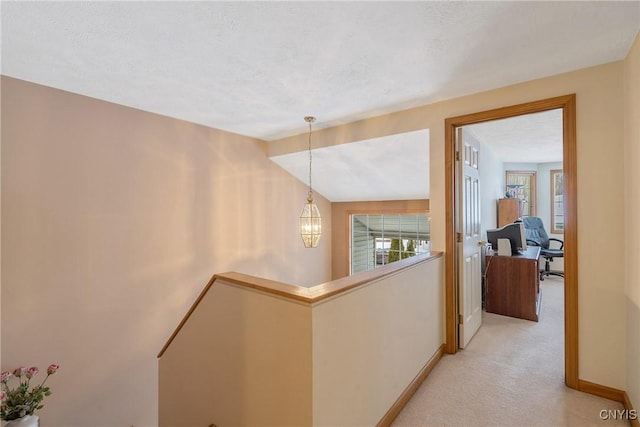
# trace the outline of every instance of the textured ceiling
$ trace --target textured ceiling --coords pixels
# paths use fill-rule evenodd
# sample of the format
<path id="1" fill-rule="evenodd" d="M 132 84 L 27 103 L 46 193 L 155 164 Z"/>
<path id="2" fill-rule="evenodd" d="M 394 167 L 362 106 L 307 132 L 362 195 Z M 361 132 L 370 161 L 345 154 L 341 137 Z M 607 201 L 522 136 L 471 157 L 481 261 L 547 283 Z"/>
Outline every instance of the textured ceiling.
<path id="1" fill-rule="evenodd" d="M 640 25 L 640 1 L 455 2 L 269 2 L 128 2 L 124 1 L 26 2 L 1 1 L 1 71 L 4 75 L 269 141 L 292 135 L 304 134 L 308 128 L 302 119 L 306 114 L 318 117 L 313 129 L 320 129 L 407 108 L 625 58 Z M 428 130 L 318 150 L 314 154 L 314 188 L 332 201 L 428 198 Z M 474 127 L 477 137 L 495 144 L 496 155 L 504 158 L 516 140 L 533 139 L 535 155 L 554 152 L 540 145 L 558 140 L 547 131 L 556 125 L 538 120 L 535 127 L 522 123 L 505 128 L 505 123 Z M 273 159 L 307 184 L 305 152 Z M 516 151 L 530 161 L 534 156 L 520 145 Z M 531 129 L 526 135 L 516 136 L 513 131 Z M 507 161 L 524 161 L 510 156 Z"/>
<path id="2" fill-rule="evenodd" d="M 334 202 L 382 200 L 400 200 L 430 198 L 429 177 L 429 130 L 421 130 L 313 150 L 312 182 L 314 190 Z M 563 158 L 562 109 L 537 113 L 465 126 L 473 135 L 502 162 L 523 163 L 538 163 L 561 162 Z M 309 178 L 308 162 L 309 156 L 307 150 L 270 157 L 272 160 L 303 182 L 308 184 Z"/>
<path id="3" fill-rule="evenodd" d="M 471 125 L 465 127 L 479 140 L 486 144 L 502 162 L 527 163 L 536 163 L 559 162 L 563 159 L 563 132 L 562 109 L 549 111 Z"/>
<path id="4" fill-rule="evenodd" d="M 640 22 L 640 2 L 183 2 L 9 2 L 1 3 L 2 23 L 2 74 L 89 96 L 254 137 L 270 140 L 306 132 L 302 116 L 315 115 L 319 129 L 371 116 L 620 59 L 627 54 Z"/>
<path id="5" fill-rule="evenodd" d="M 314 149 L 312 153 L 312 188 L 333 202 L 387 200 L 404 200 L 429 198 L 429 133 L 427 129 L 330 147 Z M 303 182 L 309 184 L 309 152 L 297 152 L 271 157 L 271 159 Z"/>

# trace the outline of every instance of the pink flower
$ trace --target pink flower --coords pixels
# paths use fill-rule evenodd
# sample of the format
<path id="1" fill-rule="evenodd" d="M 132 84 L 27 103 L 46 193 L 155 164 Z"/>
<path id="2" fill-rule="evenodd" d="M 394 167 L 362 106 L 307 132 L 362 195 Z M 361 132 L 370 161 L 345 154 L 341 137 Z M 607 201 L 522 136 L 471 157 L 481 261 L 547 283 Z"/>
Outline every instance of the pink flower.
<path id="1" fill-rule="evenodd" d="M 50 375 L 54 374 L 59 368 L 59 365 L 53 364 L 51 364 L 47 369 L 47 374 Z"/>
<path id="2" fill-rule="evenodd" d="M 38 373 L 39 371 L 37 367 L 31 367 L 27 369 L 26 374 L 27 378 L 30 379 Z"/>
<path id="3" fill-rule="evenodd" d="M 20 367 L 16 369 L 15 369 L 13 373 L 13 375 L 19 378 L 26 373 L 27 369 L 24 367 Z"/>
<path id="4" fill-rule="evenodd" d="M 5 383 L 12 375 L 12 373 L 7 371 L 1 373 L 0 382 Z"/>
<path id="5" fill-rule="evenodd" d="M 0 393 L 0 402 L 1 402 L 5 401 L 7 397 L 7 393 L 3 391 L 1 392 Z"/>

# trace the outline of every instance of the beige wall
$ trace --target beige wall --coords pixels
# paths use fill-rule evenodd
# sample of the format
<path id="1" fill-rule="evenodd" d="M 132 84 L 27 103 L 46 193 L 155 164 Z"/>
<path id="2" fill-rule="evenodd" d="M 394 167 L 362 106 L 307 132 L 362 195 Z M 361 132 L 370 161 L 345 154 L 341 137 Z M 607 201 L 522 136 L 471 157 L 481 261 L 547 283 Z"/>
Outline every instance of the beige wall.
<path id="1" fill-rule="evenodd" d="M 579 354 L 580 360 L 579 375 L 581 379 L 621 389 L 626 388 L 626 325 L 624 285 L 624 212 L 623 140 L 623 62 L 620 61 L 428 105 L 320 131 L 315 142 L 327 146 L 426 128 L 430 130 L 430 208 L 432 223 L 432 250 L 445 249 L 444 122 L 446 118 L 573 93 L 577 94 L 577 147 L 578 193 Z M 298 150 L 295 138 L 289 138 L 268 143 L 269 156 Z"/>
<path id="2" fill-rule="evenodd" d="M 2 139 L 1 135 L 2 123 L 2 101 L 1 103 L 3 82 L 0 77 L 0 241 L 1 243 L 2 237 L 1 233 L 2 225 L 2 217 L 1 213 L 2 209 L 2 175 L 1 171 L 2 157 Z M 0 262 L 0 336 L 1 338 L 1 330 L 2 308 L 2 262 Z M 4 370 L 2 362 L 2 339 L 0 338 L 0 369 Z M 0 244 L 0 261 L 2 258 L 2 245 Z"/>
<path id="3" fill-rule="evenodd" d="M 627 360 L 627 380 L 625 388 L 635 409 L 640 411 L 640 262 L 640 224 L 638 220 L 640 209 L 640 141 L 640 35 L 638 35 L 632 48 L 625 62 L 625 142 L 624 146 L 625 184 L 624 190 L 625 212 L 625 293 L 627 316 L 626 350 Z"/>
<path id="4" fill-rule="evenodd" d="M 228 269 L 309 286 L 329 279 L 330 224 L 317 250 L 300 249 L 295 227 L 307 188 L 266 160 L 260 141 L 2 77 L 2 370 L 21 365 L 60 363 L 63 370 L 51 380 L 54 393 L 45 403 L 46 424 L 72 426 L 155 425 L 157 377 L 155 355 L 211 274 Z M 626 60 L 445 101 L 321 131 L 317 140 L 327 146 L 426 128 L 430 129 L 432 249 L 444 250 L 444 118 L 571 93 L 577 93 L 580 378 L 628 391 L 636 408 L 640 405 L 638 310 L 640 299 L 638 263 L 640 233 L 635 217 L 640 205 L 634 161 L 638 162 L 638 40 Z M 300 144 L 296 137 L 268 144 L 269 156 L 297 150 Z M 321 211 L 330 211 L 326 200 L 318 200 Z M 238 215 L 253 209 L 256 215 Z"/>
<path id="5" fill-rule="evenodd" d="M 245 282 L 234 282 L 232 277 L 219 277 L 206 292 L 159 358 L 159 425 L 163 427 L 195 427 L 213 424 L 224 426 L 372 426 L 378 423 L 410 384 L 443 345 L 444 258 L 441 253 L 430 256 L 422 256 L 312 288 L 309 294 L 319 296 L 329 288 L 347 290 L 313 302 L 294 299 L 305 289 L 279 283 L 261 283 L 262 279 L 250 278 Z M 269 293 L 265 289 L 278 289 L 278 294 Z"/>
<path id="6" fill-rule="evenodd" d="M 429 200 L 424 200 L 373 201 L 369 202 L 337 202 L 331 204 L 332 244 L 332 279 L 337 279 L 343 277 L 348 276 L 350 272 L 349 235 L 349 215 L 353 213 L 387 213 L 429 211 Z"/>
<path id="7" fill-rule="evenodd" d="M 159 427 L 201 427 L 213 424 L 220 426 L 286 426 L 299 427 L 312 425 L 312 314 L 310 305 L 266 294 L 218 280 L 214 283 L 188 320 L 159 360 Z"/>
<path id="8" fill-rule="evenodd" d="M 444 258 L 440 256 L 381 279 L 336 298 L 321 302 L 313 306 L 313 426 L 371 426 L 376 425 L 436 352 L 444 341 L 443 327 L 444 311 Z"/>
<path id="9" fill-rule="evenodd" d="M 291 283 L 315 284 L 330 280 L 331 218 L 325 220 L 326 233 L 317 249 L 304 249 L 296 228 L 308 188 L 267 159 L 260 141 L 4 77 L 2 81 L 2 371 L 19 366 L 61 364 L 61 371 L 49 381 L 54 394 L 46 400 L 42 414 L 47 426 L 157 426 L 157 353 L 213 273 L 232 270 Z M 330 212 L 330 203 L 318 196 L 316 200 L 322 212 Z"/>

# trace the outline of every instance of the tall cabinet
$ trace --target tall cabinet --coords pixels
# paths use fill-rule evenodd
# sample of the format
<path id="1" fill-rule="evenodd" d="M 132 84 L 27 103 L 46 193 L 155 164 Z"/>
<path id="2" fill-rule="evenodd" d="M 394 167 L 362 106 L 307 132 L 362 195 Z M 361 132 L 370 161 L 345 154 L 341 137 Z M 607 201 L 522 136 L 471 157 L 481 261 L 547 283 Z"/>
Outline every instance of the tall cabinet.
<path id="1" fill-rule="evenodd" d="M 521 217 L 521 203 L 520 199 L 516 198 L 504 198 L 498 199 L 497 206 L 497 216 L 498 222 L 497 226 L 500 227 L 513 222 Z"/>

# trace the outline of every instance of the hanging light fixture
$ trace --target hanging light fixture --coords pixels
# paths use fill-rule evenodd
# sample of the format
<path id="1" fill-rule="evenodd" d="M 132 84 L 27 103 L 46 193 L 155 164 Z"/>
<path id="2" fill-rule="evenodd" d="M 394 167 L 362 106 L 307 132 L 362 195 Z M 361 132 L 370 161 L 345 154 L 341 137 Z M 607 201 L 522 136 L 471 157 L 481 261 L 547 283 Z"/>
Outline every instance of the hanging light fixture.
<path id="1" fill-rule="evenodd" d="M 309 125 L 308 152 L 309 150 L 309 190 L 307 200 L 300 217 L 300 234 L 306 248 L 311 248 L 316 247 L 320 238 L 322 226 L 320 213 L 313 199 L 312 184 L 312 163 L 311 140 L 311 125 L 316 119 L 310 116 L 303 118 Z"/>

